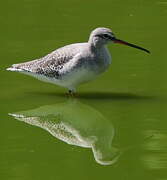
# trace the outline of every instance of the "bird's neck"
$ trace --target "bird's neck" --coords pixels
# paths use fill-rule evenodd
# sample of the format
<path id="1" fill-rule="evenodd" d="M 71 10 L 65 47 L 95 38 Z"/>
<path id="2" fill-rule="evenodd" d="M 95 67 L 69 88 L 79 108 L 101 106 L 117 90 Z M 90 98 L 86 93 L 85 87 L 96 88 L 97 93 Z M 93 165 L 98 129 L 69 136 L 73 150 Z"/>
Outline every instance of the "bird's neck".
<path id="1" fill-rule="evenodd" d="M 90 37 L 88 41 L 89 44 L 92 49 L 100 49 L 105 47 L 107 45 L 105 44 L 93 37 Z"/>
<path id="2" fill-rule="evenodd" d="M 98 51 L 101 52 L 99 51 L 107 48 L 105 44 L 99 44 L 89 43 L 89 46 L 92 51 Z"/>

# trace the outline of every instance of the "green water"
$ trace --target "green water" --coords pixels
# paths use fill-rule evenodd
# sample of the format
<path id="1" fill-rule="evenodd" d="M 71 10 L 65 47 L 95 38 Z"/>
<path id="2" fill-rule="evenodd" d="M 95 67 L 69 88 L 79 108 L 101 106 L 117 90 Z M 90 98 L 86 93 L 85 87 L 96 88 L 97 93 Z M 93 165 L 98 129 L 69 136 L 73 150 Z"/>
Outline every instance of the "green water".
<path id="1" fill-rule="evenodd" d="M 1 46 L 0 50 L 1 66 L 0 76 L 1 80 L 0 107 L 1 116 L 0 123 L 0 180 L 40 180 L 95 179 L 133 180 L 140 179 L 167 180 L 167 115 L 166 108 L 167 102 L 166 67 L 167 63 L 166 38 L 167 27 L 166 23 L 167 15 L 167 2 L 151 0 L 130 0 L 126 1 L 116 0 L 94 0 L 90 1 L 64 0 L 59 1 L 31 0 L 24 0 L 10 1 L 2 1 L 0 6 L 1 38 Z M 150 55 L 136 49 L 119 45 L 110 45 L 109 49 L 112 54 L 113 62 L 109 70 L 94 81 L 79 87 L 78 92 L 78 97 L 74 100 L 65 96 L 66 90 L 55 85 L 44 83 L 22 74 L 4 70 L 12 64 L 31 60 L 42 56 L 61 46 L 72 43 L 86 41 L 91 30 L 100 26 L 112 28 L 117 37 L 147 48 L 151 51 Z M 104 165 L 107 161 L 109 165 Z"/>

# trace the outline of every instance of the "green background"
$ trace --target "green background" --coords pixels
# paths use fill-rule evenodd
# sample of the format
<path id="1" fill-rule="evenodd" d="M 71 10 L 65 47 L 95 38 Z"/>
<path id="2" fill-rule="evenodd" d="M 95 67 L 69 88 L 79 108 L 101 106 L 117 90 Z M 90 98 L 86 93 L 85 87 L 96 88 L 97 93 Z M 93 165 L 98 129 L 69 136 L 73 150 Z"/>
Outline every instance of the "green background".
<path id="1" fill-rule="evenodd" d="M 1 35 L 0 60 L 1 64 L 0 79 L 1 84 L 0 89 L 0 110 L 1 114 L 0 123 L 0 179 L 5 180 L 42 180 L 46 179 L 51 180 L 84 179 L 106 179 L 125 180 L 144 179 L 167 180 L 167 115 L 166 108 L 167 92 L 166 77 L 167 73 L 166 68 L 167 62 L 166 58 L 167 6 L 167 1 L 143 0 L 90 0 L 60 0 L 21 0 L 13 1 L 11 0 L 1 1 L 0 12 L 0 31 Z M 113 124 L 115 130 L 114 143 L 118 148 L 133 147 L 125 151 L 114 165 L 104 166 L 97 164 L 94 159 L 91 149 L 87 149 L 69 145 L 55 138 L 45 131 L 39 128 L 15 120 L 7 114 L 9 113 L 37 108 L 41 106 L 55 104 L 62 102 L 64 103 L 68 98 L 65 94 L 66 90 L 60 87 L 50 84 L 44 83 L 22 74 L 5 71 L 6 68 L 15 63 L 19 63 L 35 59 L 45 55 L 57 48 L 71 43 L 87 41 L 90 31 L 97 27 L 107 27 L 111 28 L 118 38 L 145 47 L 151 51 L 150 55 L 136 49 L 120 45 L 110 45 L 109 49 L 112 54 L 113 62 L 109 70 L 94 81 L 79 87 L 77 100 L 97 110 L 107 119 Z"/>

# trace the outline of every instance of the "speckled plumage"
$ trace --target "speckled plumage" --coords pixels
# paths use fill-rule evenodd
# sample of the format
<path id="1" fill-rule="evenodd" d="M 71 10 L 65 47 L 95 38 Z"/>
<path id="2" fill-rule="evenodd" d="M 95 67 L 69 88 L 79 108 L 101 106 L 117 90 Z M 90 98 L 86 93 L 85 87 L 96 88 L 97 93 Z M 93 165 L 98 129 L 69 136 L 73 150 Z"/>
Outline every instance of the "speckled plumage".
<path id="1" fill-rule="evenodd" d="M 23 63 L 17 64 L 12 65 L 12 67 L 6 70 L 16 71 L 33 76 L 41 80 L 56 84 L 67 88 L 72 91 L 75 91 L 75 88 L 80 84 L 88 81 L 94 79 L 98 75 L 105 71 L 108 67 L 111 62 L 111 58 L 106 46 L 107 43 L 112 40 L 101 38 L 100 36 L 104 34 L 109 34 L 110 36 L 114 36 L 110 29 L 104 28 L 96 28 L 91 34 L 88 42 L 84 43 L 79 43 L 68 45 L 58 49 L 43 57 L 36 60 L 31 61 Z"/>

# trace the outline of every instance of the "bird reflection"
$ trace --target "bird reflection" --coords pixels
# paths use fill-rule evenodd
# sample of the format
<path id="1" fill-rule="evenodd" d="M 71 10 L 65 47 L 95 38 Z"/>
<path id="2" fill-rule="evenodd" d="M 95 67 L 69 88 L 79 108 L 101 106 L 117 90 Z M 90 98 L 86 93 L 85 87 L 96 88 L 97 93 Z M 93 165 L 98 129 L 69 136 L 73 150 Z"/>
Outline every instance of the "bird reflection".
<path id="1" fill-rule="evenodd" d="M 120 155 L 120 151 L 116 148 L 112 146 L 112 143 L 114 135 L 114 128 L 110 121 L 107 120 L 100 112 L 93 108 L 88 105 L 86 105 L 75 99 L 70 99 L 64 103 L 60 103 L 52 105 L 46 105 L 35 109 L 18 112 L 9 114 L 19 121 L 23 121 L 29 124 L 43 128 L 55 137 L 69 144 L 92 149 L 94 157 L 97 163 L 104 165 L 110 165 L 116 162 Z"/>

